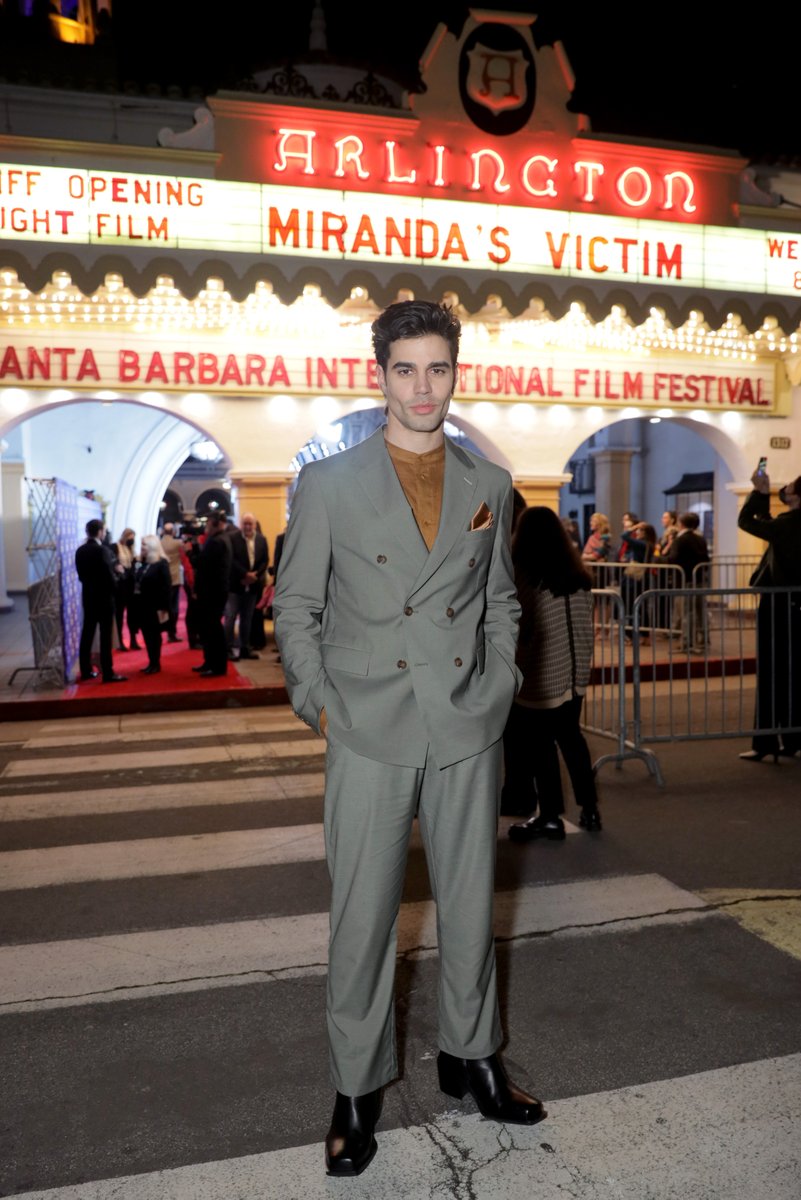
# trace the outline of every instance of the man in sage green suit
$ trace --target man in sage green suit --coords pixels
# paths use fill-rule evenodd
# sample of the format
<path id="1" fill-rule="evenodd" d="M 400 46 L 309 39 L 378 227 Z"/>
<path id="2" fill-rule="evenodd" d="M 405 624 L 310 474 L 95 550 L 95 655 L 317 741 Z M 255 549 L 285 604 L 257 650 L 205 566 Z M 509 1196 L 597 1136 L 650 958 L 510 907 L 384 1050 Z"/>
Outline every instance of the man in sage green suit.
<path id="1" fill-rule="evenodd" d="M 460 1098 L 469 1091 L 484 1116 L 531 1125 L 545 1115 L 540 1102 L 509 1083 L 496 1054 L 502 1038 L 497 1005 L 492 909 L 503 728 L 521 678 L 514 662 L 519 611 L 510 564 L 511 478 L 506 471 L 447 440 L 443 427 L 455 380 L 460 324 L 448 307 L 424 301 L 391 304 L 372 326 L 378 381 L 387 403 L 387 424 L 360 445 L 302 468 L 293 504 L 274 601 L 275 631 L 293 709 L 326 740 L 325 847 L 332 884 L 327 1008 L 331 1069 L 337 1097 L 325 1151 L 329 1175 L 356 1175 L 374 1156 L 382 1087 L 397 1076 L 393 1003 L 397 921 L 413 819 L 417 815 L 437 911 L 440 968 L 438 1069 L 441 1089 Z"/>

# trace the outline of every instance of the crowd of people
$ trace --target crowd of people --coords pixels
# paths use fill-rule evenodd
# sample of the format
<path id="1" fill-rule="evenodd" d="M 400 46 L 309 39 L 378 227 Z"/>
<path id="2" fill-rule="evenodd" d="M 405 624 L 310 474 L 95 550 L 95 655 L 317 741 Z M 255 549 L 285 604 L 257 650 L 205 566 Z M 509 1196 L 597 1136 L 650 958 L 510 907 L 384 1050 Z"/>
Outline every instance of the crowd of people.
<path id="1" fill-rule="evenodd" d="M 624 626 L 627 640 L 632 641 L 635 602 L 647 587 L 687 589 L 706 583 L 696 575 L 697 565 L 711 562 L 707 541 L 700 532 L 700 518 L 696 511 L 665 510 L 661 517 L 661 533 L 631 510 L 623 513 L 618 543 L 614 544 L 610 521 L 606 514 L 594 511 L 590 519 L 590 534 L 581 548 L 581 556 L 593 575 L 593 586 L 611 587 L 619 591 L 623 602 Z M 649 616 L 647 628 L 655 625 L 679 637 L 681 651 L 689 653 L 702 653 L 706 645 L 701 598 L 679 595 L 667 602 L 662 598 Z M 665 564 L 678 570 L 663 574 L 656 569 Z M 649 641 L 647 634 L 641 634 L 640 643 Z"/>
<path id="2" fill-rule="evenodd" d="M 179 529 L 171 522 L 165 522 L 160 534 L 143 535 L 137 548 L 136 531 L 126 527 L 114 542 L 101 519 L 91 519 L 86 526 L 86 541 L 76 550 L 75 563 L 82 590 L 83 619 L 79 653 L 80 681 L 99 679 L 106 683 L 124 682 L 128 677 L 114 668 L 113 654 L 146 649 L 148 660 L 140 673 L 153 675 L 160 672 L 162 644 L 184 641 L 177 631 L 183 595 L 186 638 L 190 649 L 202 649 L 203 660 L 191 669 L 204 677 L 226 675 L 229 662 L 257 658 L 266 644 L 264 617 L 273 591 L 275 564 L 271 568 L 267 541 L 254 514 L 245 512 L 239 526 L 228 520 L 226 512 L 211 510 L 204 523 L 189 522 Z"/>
<path id="3" fill-rule="evenodd" d="M 581 546 L 582 556 L 588 563 L 624 563 L 675 562 L 675 555 L 671 559 L 671 552 L 678 537 L 682 531 L 681 516 L 676 510 L 665 510 L 661 517 L 662 533 L 658 534 L 654 525 L 641 520 L 636 513 L 629 511 L 623 512 L 619 537 L 615 546 L 610 521 L 606 514 L 595 511 L 590 518 L 590 534 L 582 546 L 578 539 L 578 527 L 576 521 L 565 518 L 564 523 L 574 541 Z M 701 523 L 696 512 L 681 515 L 695 517 L 690 527 L 697 529 Z"/>

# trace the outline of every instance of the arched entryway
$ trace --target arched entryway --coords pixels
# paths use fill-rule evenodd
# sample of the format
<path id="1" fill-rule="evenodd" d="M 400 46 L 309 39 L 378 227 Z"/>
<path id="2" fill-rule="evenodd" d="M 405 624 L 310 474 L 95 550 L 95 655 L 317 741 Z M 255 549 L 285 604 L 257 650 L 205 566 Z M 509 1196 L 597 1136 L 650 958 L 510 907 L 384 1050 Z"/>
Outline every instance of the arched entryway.
<path id="1" fill-rule="evenodd" d="M 698 512 L 711 545 L 717 553 L 732 554 L 738 549 L 737 521 L 738 503 L 735 482 L 750 475 L 741 445 L 735 439 L 741 419 L 732 413 L 731 431 L 691 417 L 636 417 L 612 422 L 580 442 L 564 466 L 573 479 L 561 487 L 559 511 L 562 516 L 574 516 L 584 537 L 588 535 L 590 514 L 596 510 L 606 513 L 612 522 L 613 538 L 619 533 L 623 512 L 633 512 L 659 530 L 664 509 L 690 508 Z"/>
<path id="2" fill-rule="evenodd" d="M 3 539 L 7 589 L 18 591 L 27 587 L 26 545 L 30 534 L 25 478 L 58 478 L 99 503 L 113 537 L 125 527 L 134 529 L 138 537 L 158 530 L 165 518 L 161 503 L 184 463 L 192 459 L 194 446 L 212 444 L 207 430 L 156 405 L 135 399 L 87 400 L 67 394 L 37 407 L 33 413 L 10 414 L 0 430 L 3 448 L 2 469 L 4 481 Z M 221 450 L 212 472 L 195 483 L 195 493 L 224 481 L 230 469 L 230 458 Z"/>

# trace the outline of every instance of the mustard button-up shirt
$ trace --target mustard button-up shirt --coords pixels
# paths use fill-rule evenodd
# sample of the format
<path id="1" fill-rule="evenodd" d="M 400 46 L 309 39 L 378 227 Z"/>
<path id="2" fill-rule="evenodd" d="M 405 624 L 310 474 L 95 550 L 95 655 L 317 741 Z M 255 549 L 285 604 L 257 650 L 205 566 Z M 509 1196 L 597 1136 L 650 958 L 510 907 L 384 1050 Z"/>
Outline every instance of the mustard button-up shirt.
<path id="1" fill-rule="evenodd" d="M 436 539 L 440 518 L 444 483 L 445 451 L 444 443 L 434 450 L 419 454 L 400 448 L 387 441 L 386 445 L 395 470 L 426 546 L 430 552 Z"/>

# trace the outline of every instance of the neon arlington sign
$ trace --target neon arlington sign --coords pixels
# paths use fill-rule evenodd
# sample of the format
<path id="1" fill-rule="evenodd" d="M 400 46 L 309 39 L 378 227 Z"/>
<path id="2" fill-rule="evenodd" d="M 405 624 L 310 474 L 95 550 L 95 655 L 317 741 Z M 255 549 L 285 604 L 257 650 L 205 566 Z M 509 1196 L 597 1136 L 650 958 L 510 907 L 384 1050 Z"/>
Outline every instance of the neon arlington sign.
<path id="1" fill-rule="evenodd" d="M 425 144 L 416 159 L 392 137 L 370 145 L 355 131 L 321 144 L 317 130 L 285 127 L 277 129 L 275 160 L 271 167 L 276 176 L 292 177 L 293 167 L 304 177 L 318 179 L 329 175 L 332 183 L 347 179 L 350 185 L 367 183 L 372 190 L 395 191 L 400 187 L 413 187 L 421 194 L 433 195 L 457 191 L 494 199 L 507 198 L 513 193 L 540 203 L 550 202 L 569 208 L 573 203 L 598 206 L 610 191 L 622 207 L 634 213 L 655 203 L 662 215 L 692 215 L 697 212 L 695 179 L 687 170 L 622 163 L 610 164 L 597 157 L 566 157 L 540 151 L 513 158 L 490 146 L 457 151 L 445 144 Z"/>

